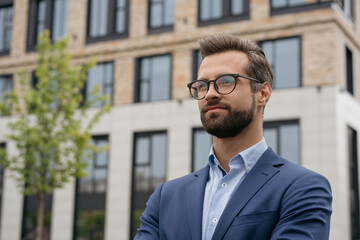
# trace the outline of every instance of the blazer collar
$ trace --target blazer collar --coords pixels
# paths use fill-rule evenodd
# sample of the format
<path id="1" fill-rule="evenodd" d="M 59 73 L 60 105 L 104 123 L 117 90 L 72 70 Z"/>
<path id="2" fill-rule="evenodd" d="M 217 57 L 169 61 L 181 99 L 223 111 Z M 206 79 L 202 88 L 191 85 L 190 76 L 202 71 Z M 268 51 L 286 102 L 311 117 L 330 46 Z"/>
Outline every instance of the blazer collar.
<path id="1" fill-rule="evenodd" d="M 186 206 L 189 226 L 191 234 L 191 239 L 197 240 L 201 239 L 202 231 L 202 225 L 203 203 L 206 183 L 208 179 L 209 175 L 209 166 L 207 166 L 193 173 L 192 172 L 192 177 L 188 183 L 187 182 L 186 194 L 185 198 L 187 207 Z"/>
<path id="2" fill-rule="evenodd" d="M 279 169 L 275 167 L 283 164 L 279 156 L 274 153 L 271 148 L 268 148 L 255 165 L 254 167 L 248 174 L 243 181 L 235 191 L 232 197 L 229 201 L 221 216 L 218 223 L 212 238 L 215 240 L 222 239 L 224 235 L 234 219 L 250 200 L 257 191 L 272 177 L 279 172 Z"/>

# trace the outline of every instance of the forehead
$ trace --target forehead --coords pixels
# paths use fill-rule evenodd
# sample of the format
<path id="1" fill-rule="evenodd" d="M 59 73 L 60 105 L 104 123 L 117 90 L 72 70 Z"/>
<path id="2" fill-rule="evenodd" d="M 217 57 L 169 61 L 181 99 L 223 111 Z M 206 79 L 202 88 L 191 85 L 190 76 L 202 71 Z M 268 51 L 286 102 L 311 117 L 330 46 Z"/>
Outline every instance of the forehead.
<path id="1" fill-rule="evenodd" d="M 229 73 L 236 74 L 247 75 L 245 71 L 245 67 L 246 67 L 249 61 L 247 56 L 244 52 L 231 50 L 233 51 L 228 51 L 214 54 L 208 56 L 204 58 L 200 65 L 198 73 L 198 78 L 213 79 L 220 75 L 225 74 L 231 74 Z"/>

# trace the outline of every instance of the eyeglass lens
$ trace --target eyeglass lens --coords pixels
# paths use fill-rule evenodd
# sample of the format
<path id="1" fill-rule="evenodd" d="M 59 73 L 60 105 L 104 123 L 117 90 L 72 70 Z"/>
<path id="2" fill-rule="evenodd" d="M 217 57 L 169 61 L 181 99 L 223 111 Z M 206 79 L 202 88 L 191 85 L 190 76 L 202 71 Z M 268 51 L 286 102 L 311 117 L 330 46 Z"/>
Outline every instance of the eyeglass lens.
<path id="1" fill-rule="evenodd" d="M 228 94 L 234 90 L 236 79 L 234 76 L 229 75 L 225 75 L 217 78 L 214 82 L 215 88 L 218 93 L 223 94 Z M 208 82 L 204 80 L 199 80 L 194 82 L 191 86 L 191 93 L 193 97 L 197 99 L 200 99 L 204 98 L 207 93 L 210 82 Z"/>

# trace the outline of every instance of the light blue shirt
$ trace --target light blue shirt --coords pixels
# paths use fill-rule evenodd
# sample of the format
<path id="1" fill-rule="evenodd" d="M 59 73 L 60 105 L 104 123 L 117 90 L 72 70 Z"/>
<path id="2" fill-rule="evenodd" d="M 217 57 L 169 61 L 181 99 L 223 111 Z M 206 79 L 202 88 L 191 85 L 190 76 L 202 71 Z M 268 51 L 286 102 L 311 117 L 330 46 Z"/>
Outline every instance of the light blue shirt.
<path id="1" fill-rule="evenodd" d="M 209 178 L 206 184 L 204 199 L 202 225 L 202 240 L 210 240 L 214 232 L 218 222 L 228 202 L 237 188 L 262 155 L 268 148 L 264 138 L 260 142 L 234 156 L 229 162 L 230 170 L 228 173 L 221 167 L 215 155 L 212 146 L 210 151 L 209 160 L 210 169 L 209 170 Z"/>

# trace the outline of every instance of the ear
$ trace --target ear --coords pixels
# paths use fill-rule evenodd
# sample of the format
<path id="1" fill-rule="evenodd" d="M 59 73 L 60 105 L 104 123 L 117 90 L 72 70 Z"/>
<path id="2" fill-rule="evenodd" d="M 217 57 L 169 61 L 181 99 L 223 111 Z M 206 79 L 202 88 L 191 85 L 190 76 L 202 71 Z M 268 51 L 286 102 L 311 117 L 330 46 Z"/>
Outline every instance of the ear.
<path id="1" fill-rule="evenodd" d="M 272 91 L 272 89 L 269 83 L 268 82 L 264 82 L 262 86 L 258 92 L 259 95 L 258 100 L 258 106 L 260 106 L 265 107 L 265 106 L 270 98 Z"/>

